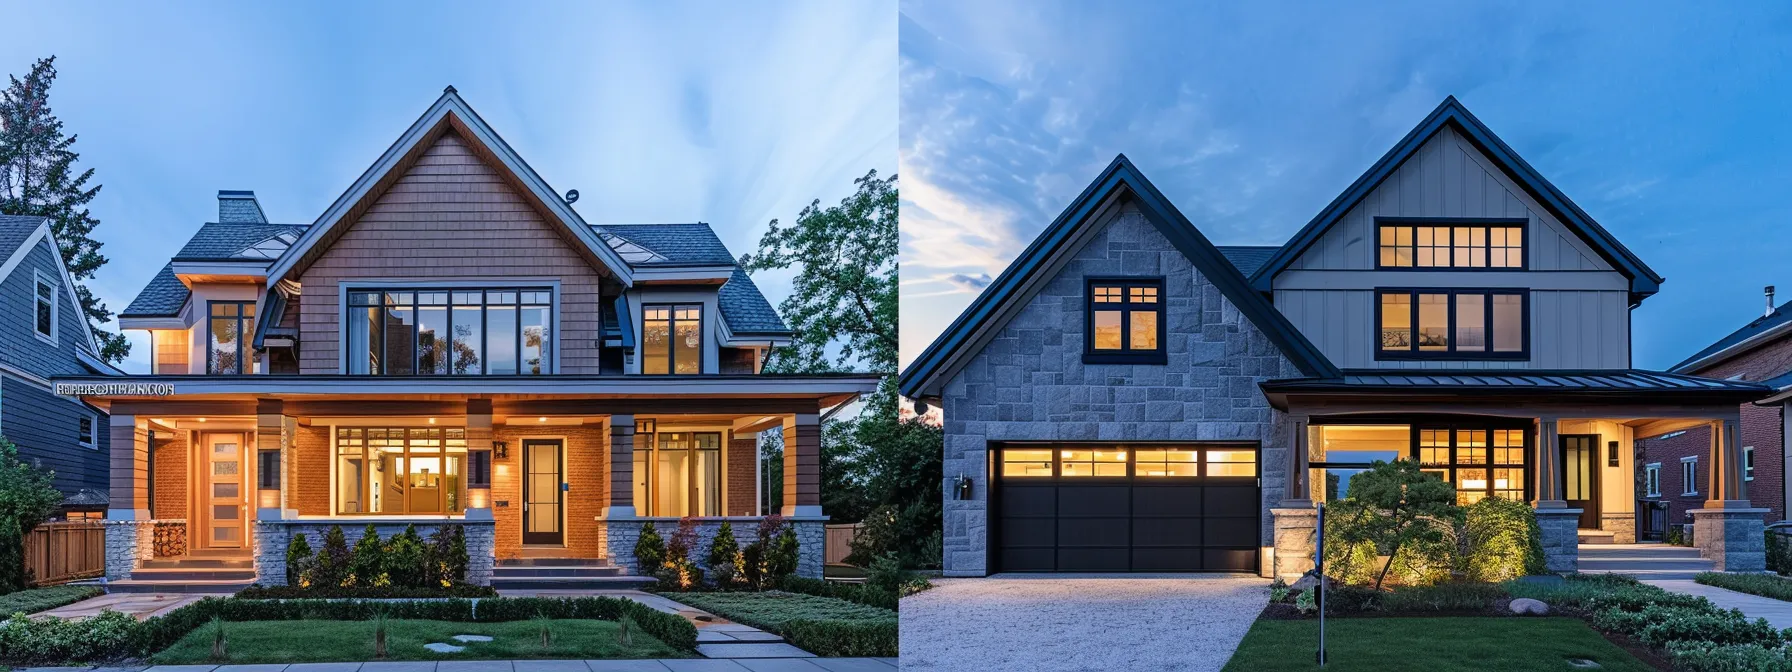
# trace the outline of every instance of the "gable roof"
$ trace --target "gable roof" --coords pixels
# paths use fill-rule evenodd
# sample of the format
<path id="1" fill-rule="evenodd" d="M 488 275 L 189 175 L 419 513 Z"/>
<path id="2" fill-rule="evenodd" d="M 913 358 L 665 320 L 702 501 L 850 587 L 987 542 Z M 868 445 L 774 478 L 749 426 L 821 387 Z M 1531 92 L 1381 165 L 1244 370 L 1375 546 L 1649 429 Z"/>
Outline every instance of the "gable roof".
<path id="1" fill-rule="evenodd" d="M 1003 327 L 1008 319 L 1000 314 L 1008 302 L 1022 299 L 1033 284 L 1050 279 L 1044 277 L 1054 259 L 1074 249 L 1078 231 L 1094 223 L 1104 204 L 1115 198 L 1130 198 L 1163 235 L 1297 366 L 1306 376 L 1331 377 L 1339 375 L 1336 367 L 1258 292 L 1252 289 L 1246 277 L 1121 154 L 1054 220 L 900 376 L 900 392 L 912 398 L 937 395 L 945 380 L 954 374 L 980 338 Z"/>
<path id="2" fill-rule="evenodd" d="M 1779 305 L 1773 312 L 1757 318 L 1670 368 L 1670 372 L 1689 373 L 1694 369 L 1726 359 L 1745 350 L 1737 346 L 1752 346 L 1792 328 L 1792 301 Z"/>
<path id="3" fill-rule="evenodd" d="M 52 231 L 50 218 L 41 216 L 20 216 L 0 215 L 0 282 L 5 281 L 24 261 L 31 251 L 41 244 L 47 244 L 65 290 L 57 293 L 68 297 L 69 306 L 80 319 L 83 338 L 80 343 L 83 348 L 94 353 L 100 351 L 91 327 L 91 321 L 82 307 L 76 291 L 77 286 L 62 257 L 61 251 Z"/>
<path id="4" fill-rule="evenodd" d="M 439 99 L 390 146 L 269 268 L 268 283 L 276 282 L 315 259 L 345 221 L 352 221 L 441 135 L 452 130 L 469 143 L 475 153 L 495 160 L 515 180 L 521 197 L 540 206 L 565 233 L 601 264 L 600 270 L 612 273 L 625 287 L 634 285 L 631 268 L 514 150 L 449 86 Z"/>
<path id="5" fill-rule="evenodd" d="M 1297 233 L 1270 259 L 1252 275 L 1251 282 L 1259 291 L 1271 291 L 1274 276 L 1287 268 L 1310 246 L 1373 191 L 1431 138 L 1447 125 L 1454 128 L 1472 143 L 1511 179 L 1629 280 L 1633 303 L 1656 292 L 1663 279 L 1530 165 L 1451 95 Z"/>
<path id="6" fill-rule="evenodd" d="M 38 226 L 46 222 L 47 218 L 39 216 L 28 216 L 0 215 L 0 260 L 9 259 L 18 248 L 29 238 L 34 234 Z"/>
<path id="7" fill-rule="evenodd" d="M 1221 254 L 1236 267 L 1248 278 L 1280 250 L 1282 246 L 1216 246 Z"/>

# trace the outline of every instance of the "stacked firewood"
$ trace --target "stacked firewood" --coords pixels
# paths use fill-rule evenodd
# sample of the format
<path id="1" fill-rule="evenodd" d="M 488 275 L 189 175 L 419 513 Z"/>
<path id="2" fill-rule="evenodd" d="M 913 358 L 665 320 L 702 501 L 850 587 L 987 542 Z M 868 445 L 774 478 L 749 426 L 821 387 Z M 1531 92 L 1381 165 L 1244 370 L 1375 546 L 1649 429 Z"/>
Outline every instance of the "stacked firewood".
<path id="1" fill-rule="evenodd" d="M 187 531 L 184 523 L 157 523 L 154 528 L 153 552 L 158 557 L 177 557 L 185 555 L 187 550 Z"/>

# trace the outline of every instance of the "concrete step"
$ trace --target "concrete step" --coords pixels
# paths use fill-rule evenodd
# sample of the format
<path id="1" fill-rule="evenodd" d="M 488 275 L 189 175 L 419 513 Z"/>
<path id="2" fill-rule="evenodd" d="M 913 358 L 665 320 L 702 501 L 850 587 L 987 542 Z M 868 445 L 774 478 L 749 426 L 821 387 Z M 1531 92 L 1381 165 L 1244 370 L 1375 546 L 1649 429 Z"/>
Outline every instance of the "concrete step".
<path id="1" fill-rule="evenodd" d="M 1601 570 L 1613 572 L 1620 572 L 1652 570 L 1713 571 L 1715 564 L 1710 560 L 1691 558 L 1659 558 L 1655 559 L 1637 558 L 1611 559 L 1582 557 L 1579 561 L 1579 567 L 1582 572 Z"/>
<path id="2" fill-rule="evenodd" d="M 631 575 L 567 577 L 507 577 L 494 574 L 491 585 L 496 590 L 613 590 L 639 588 L 654 583 L 654 579 Z"/>
<path id="3" fill-rule="evenodd" d="M 1618 574 L 1627 575 L 1639 580 L 1691 580 L 1704 571 L 1711 571 L 1710 568 L 1695 571 L 1671 569 L 1618 570 L 1592 570 L 1581 568 L 1581 574 Z"/>
<path id="4" fill-rule="evenodd" d="M 1615 537 L 1614 533 L 1595 530 L 1577 530 L 1577 537 L 1580 544 L 1610 544 L 1614 541 Z"/>
<path id="5" fill-rule="evenodd" d="M 498 560 L 497 568 L 516 567 L 547 566 L 559 567 L 572 566 L 607 567 L 613 566 L 607 558 L 577 558 L 555 557 L 523 557 Z"/>
<path id="6" fill-rule="evenodd" d="M 596 577 L 619 576 L 624 573 L 623 568 L 614 566 L 502 566 L 494 568 L 494 577 L 508 578 L 551 577 Z"/>
<path id="7" fill-rule="evenodd" d="M 133 578 L 109 582 L 104 584 L 107 591 L 113 593 L 203 593 L 232 594 L 254 584 L 253 580 L 245 581 L 213 580 L 182 580 L 178 581 L 158 580 L 140 580 Z"/>
<path id="8" fill-rule="evenodd" d="M 187 551 L 186 557 L 195 558 L 211 558 L 241 560 L 248 560 L 252 558 L 251 554 L 246 551 L 237 549 L 192 549 Z"/>
<path id="9" fill-rule="evenodd" d="M 253 561 L 247 558 L 241 559 L 178 557 L 180 558 L 158 558 L 141 562 L 141 568 L 148 569 L 252 569 Z"/>
<path id="10" fill-rule="evenodd" d="M 136 580 L 177 582 L 182 581 L 242 581 L 253 582 L 256 577 L 255 571 L 250 569 L 194 568 L 140 568 L 132 571 L 130 578 Z"/>
<path id="11" fill-rule="evenodd" d="M 1593 558 L 1607 559 L 1630 558 L 1651 558 L 1672 559 L 1701 558 L 1698 548 L 1674 546 L 1663 544 L 1647 544 L 1645 545 L 1580 545 L 1578 554 L 1582 559 Z"/>

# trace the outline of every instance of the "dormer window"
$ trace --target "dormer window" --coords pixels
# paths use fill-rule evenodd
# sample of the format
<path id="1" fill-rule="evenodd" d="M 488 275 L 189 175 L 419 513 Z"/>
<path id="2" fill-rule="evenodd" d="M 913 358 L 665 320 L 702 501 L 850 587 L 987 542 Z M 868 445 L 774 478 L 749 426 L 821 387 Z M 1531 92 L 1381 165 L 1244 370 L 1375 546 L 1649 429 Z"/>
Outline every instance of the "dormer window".
<path id="1" fill-rule="evenodd" d="M 1445 219 L 1377 218 L 1378 269 L 1448 269 L 1521 270 L 1525 268 L 1524 240 L 1526 219 Z"/>
<path id="2" fill-rule="evenodd" d="M 209 320 L 207 324 L 208 334 L 207 374 L 233 374 L 256 373 L 257 369 L 249 336 L 254 328 L 255 303 L 236 301 L 208 301 Z"/>
<path id="3" fill-rule="evenodd" d="M 1164 279 L 1160 278 L 1092 278 L 1087 280 L 1086 328 L 1084 362 L 1098 364 L 1164 364 L 1167 360 L 1164 348 Z"/>
<path id="4" fill-rule="evenodd" d="M 703 343 L 702 338 L 702 304 L 648 304 L 643 307 L 642 362 L 642 374 L 702 374 Z"/>
<path id="5" fill-rule="evenodd" d="M 346 326 L 346 373 L 374 375 L 536 375 L 553 373 L 553 291 L 543 288 L 515 288 L 487 289 L 452 287 L 383 290 L 355 289 L 348 291 Z"/>
<path id="6" fill-rule="evenodd" d="M 38 337 L 53 344 L 56 343 L 58 308 L 56 298 L 57 291 L 54 282 L 39 273 L 35 276 L 34 313 L 34 331 Z"/>

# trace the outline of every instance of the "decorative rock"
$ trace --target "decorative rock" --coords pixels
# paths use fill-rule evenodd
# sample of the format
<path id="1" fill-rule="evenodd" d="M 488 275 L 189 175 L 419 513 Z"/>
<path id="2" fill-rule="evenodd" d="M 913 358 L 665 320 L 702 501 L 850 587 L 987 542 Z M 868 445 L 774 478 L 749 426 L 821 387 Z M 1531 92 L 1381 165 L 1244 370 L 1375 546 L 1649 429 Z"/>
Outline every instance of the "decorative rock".
<path id="1" fill-rule="evenodd" d="M 1538 600 L 1529 598 L 1516 598 L 1509 603 L 1509 608 L 1514 614 L 1525 615 L 1544 615 L 1548 613 L 1549 609 L 1547 604 Z"/>
<path id="2" fill-rule="evenodd" d="M 471 642 L 490 642 L 494 640 L 491 636 L 461 634 L 451 637 L 456 641 L 464 643 Z"/>
<path id="3" fill-rule="evenodd" d="M 456 653 L 464 651 L 464 647 L 457 646 L 444 643 L 435 642 L 437 643 L 428 643 L 423 646 L 428 650 L 438 653 Z"/>

